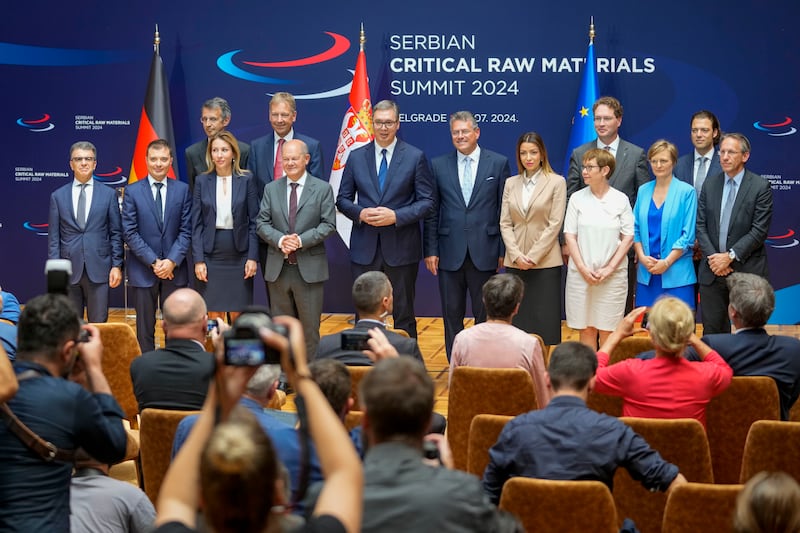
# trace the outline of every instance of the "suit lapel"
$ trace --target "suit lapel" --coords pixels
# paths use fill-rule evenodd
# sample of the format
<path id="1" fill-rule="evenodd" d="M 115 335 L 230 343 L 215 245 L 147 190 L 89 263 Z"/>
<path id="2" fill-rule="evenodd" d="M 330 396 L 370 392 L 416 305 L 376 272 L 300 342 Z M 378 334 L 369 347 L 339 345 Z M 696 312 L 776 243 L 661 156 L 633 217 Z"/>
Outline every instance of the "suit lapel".
<path id="1" fill-rule="evenodd" d="M 543 191 L 550 187 L 551 180 L 554 179 L 548 174 L 542 172 L 534 188 L 528 207 L 526 218 L 531 217 L 533 213 L 533 209 L 531 207 L 539 196 L 543 193 Z M 520 195 L 520 203 L 521 201 L 521 193 Z"/>
<path id="2" fill-rule="evenodd" d="M 620 143 L 618 145 L 617 155 L 615 158 L 615 170 L 609 183 L 613 187 L 617 188 L 619 191 L 619 187 L 617 187 L 618 177 L 624 174 L 623 170 L 625 167 L 628 149 L 627 144 L 620 139 Z"/>
<path id="3" fill-rule="evenodd" d="M 158 206 L 152 192 L 151 186 L 148 178 L 144 178 L 145 186 L 141 189 L 144 191 L 146 202 L 150 207 L 151 213 L 159 229 L 163 233 L 163 223 L 159 221 L 158 214 Z M 165 195 L 164 220 L 167 220 L 167 209 L 169 202 L 170 195 L 166 194 L 166 188 L 162 186 L 162 195 Z"/>
<path id="4" fill-rule="evenodd" d="M 301 195 L 298 201 L 297 209 L 298 217 L 302 208 L 311 198 L 314 194 L 315 190 L 314 185 L 311 179 L 307 175 L 305 185 Z"/>
<path id="5" fill-rule="evenodd" d="M 460 199 L 462 204 L 466 209 L 466 203 L 464 200 L 459 177 L 459 166 L 458 151 L 451 152 L 449 165 L 453 170 L 450 176 L 446 177 L 449 182 L 450 187 L 452 187 L 456 194 Z"/>
<path id="6" fill-rule="evenodd" d="M 276 204 L 277 210 L 281 217 L 281 221 L 285 224 L 285 228 L 289 228 L 288 217 L 288 198 L 287 194 L 288 184 L 288 178 L 279 178 L 278 183 L 281 183 L 276 188 L 277 198 L 273 197 L 273 204 Z M 273 223 L 276 221 L 275 212 L 273 208 Z"/>
<path id="7" fill-rule="evenodd" d="M 377 144 L 373 141 L 365 150 L 366 161 L 370 178 L 376 192 L 376 197 L 379 198 L 382 196 L 378 180 L 376 162 L 376 156 L 375 152 Z M 387 171 L 387 178 L 388 176 L 388 169 Z"/>
<path id="8" fill-rule="evenodd" d="M 268 178 L 266 181 L 268 184 L 271 181 L 275 180 L 274 174 L 275 156 L 275 136 L 274 131 L 268 135 L 267 142 L 267 160 Z"/>

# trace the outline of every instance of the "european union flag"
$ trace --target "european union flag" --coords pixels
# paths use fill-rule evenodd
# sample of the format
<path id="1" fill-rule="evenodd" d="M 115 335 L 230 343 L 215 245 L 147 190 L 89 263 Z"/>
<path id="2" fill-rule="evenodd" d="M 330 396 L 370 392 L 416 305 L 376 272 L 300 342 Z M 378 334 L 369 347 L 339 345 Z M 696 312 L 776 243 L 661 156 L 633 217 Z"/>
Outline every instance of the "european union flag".
<path id="1" fill-rule="evenodd" d="M 564 176 L 568 175 L 570 156 L 575 148 L 596 138 L 596 133 L 594 129 L 592 107 L 598 96 L 598 88 L 596 70 L 596 63 L 592 37 L 589 44 L 584 67 L 582 80 L 577 100 L 564 166 Z"/>

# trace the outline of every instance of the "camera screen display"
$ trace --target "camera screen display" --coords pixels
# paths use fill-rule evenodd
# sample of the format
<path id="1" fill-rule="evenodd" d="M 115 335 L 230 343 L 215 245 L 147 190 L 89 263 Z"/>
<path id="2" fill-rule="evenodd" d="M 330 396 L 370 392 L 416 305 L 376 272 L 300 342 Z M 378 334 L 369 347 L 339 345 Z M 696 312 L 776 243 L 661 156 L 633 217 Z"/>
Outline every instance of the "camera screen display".
<path id="1" fill-rule="evenodd" d="M 366 331 L 354 331 L 345 331 L 341 332 L 341 342 L 340 349 L 348 351 L 361 351 L 369 349 L 368 341 L 370 337 L 369 333 Z"/>
<path id="2" fill-rule="evenodd" d="M 260 339 L 243 339 L 227 338 L 225 341 L 225 364 L 233 366 L 259 366 L 265 363 L 265 352 L 264 345 Z"/>

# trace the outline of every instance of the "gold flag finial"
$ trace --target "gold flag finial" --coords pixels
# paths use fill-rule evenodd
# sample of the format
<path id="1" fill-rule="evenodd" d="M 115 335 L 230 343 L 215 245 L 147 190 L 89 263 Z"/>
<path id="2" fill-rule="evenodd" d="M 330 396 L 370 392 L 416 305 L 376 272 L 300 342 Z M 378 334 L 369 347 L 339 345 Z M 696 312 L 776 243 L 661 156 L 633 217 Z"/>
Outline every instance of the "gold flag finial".
<path id="1" fill-rule="evenodd" d="M 590 43 L 593 43 L 596 34 L 595 33 L 595 29 L 594 25 L 593 16 L 591 16 L 590 19 L 590 27 L 589 31 Z"/>
<path id="2" fill-rule="evenodd" d="M 154 44 L 154 50 L 156 53 L 160 53 L 159 46 L 160 48 L 160 36 L 158 26 L 158 24 L 155 25 Z"/>
<path id="3" fill-rule="evenodd" d="M 363 22 L 361 22 L 359 39 L 360 51 L 364 52 L 364 45 L 366 41 Z"/>

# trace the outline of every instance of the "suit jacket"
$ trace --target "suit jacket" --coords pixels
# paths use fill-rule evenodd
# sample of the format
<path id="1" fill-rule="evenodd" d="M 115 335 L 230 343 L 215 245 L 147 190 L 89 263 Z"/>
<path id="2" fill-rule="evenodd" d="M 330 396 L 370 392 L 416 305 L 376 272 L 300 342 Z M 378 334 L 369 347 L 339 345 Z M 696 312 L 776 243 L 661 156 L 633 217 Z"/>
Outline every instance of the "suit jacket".
<path id="1" fill-rule="evenodd" d="M 195 181 L 197 176 L 208 171 L 209 167 L 209 163 L 206 159 L 208 137 L 186 148 L 185 153 L 187 176 L 187 181 L 192 191 L 193 191 Z M 240 159 L 239 166 L 243 169 L 247 168 L 251 149 L 249 145 L 237 139 L 240 152 Z"/>
<path id="2" fill-rule="evenodd" d="M 246 168 L 251 171 L 256 179 L 259 198 L 263 195 L 265 185 L 277 179 L 273 176 L 275 159 L 274 152 L 275 135 L 273 130 L 270 134 L 257 138 L 251 142 L 250 156 Z M 310 137 L 294 132 L 293 139 L 301 140 L 307 145 L 310 156 L 310 160 L 307 166 L 307 171 L 310 175 L 318 177 L 325 176 L 323 156 L 319 141 Z"/>
<path id="3" fill-rule="evenodd" d="M 730 266 L 734 271 L 752 273 L 767 278 L 768 274 L 767 254 L 764 243 L 768 233 L 773 211 L 773 200 L 771 187 L 767 181 L 757 174 L 746 169 L 732 209 L 725 250 L 718 250 L 719 232 L 725 173 L 707 177 L 703 185 L 698 204 L 696 236 L 704 258 L 700 263 L 698 275 L 700 285 L 710 285 L 716 277 L 708 265 L 707 257 L 713 254 L 733 249 L 737 258 Z"/>
<path id="4" fill-rule="evenodd" d="M 662 274 L 662 287 L 671 288 L 694 284 L 697 280 L 692 259 L 694 242 L 697 210 L 697 199 L 694 187 L 673 177 L 663 205 L 661 226 L 658 230 L 660 234 L 659 258 L 666 258 L 673 249 L 682 249 L 682 255 Z M 646 255 L 651 257 L 654 253 L 650 248 L 650 229 L 648 223 L 648 215 L 656 183 L 655 179 L 639 187 L 636 204 L 633 209 L 634 221 L 634 242 L 640 242 Z M 651 278 L 650 273 L 640 261 L 637 267 L 637 278 L 640 283 L 648 285 Z"/>
<path id="5" fill-rule="evenodd" d="M 704 336 L 702 340 L 719 353 L 727 362 L 733 370 L 735 376 L 766 376 L 774 379 L 779 392 L 782 420 L 789 420 L 789 411 L 800 395 L 800 340 L 788 336 L 770 335 L 762 328 L 756 328 L 741 331 L 735 334 L 713 334 Z"/>
<path id="6" fill-rule="evenodd" d="M 351 262 L 364 265 L 370 264 L 374 259 L 379 242 L 384 260 L 390 267 L 418 263 L 422 257 L 422 244 L 419 222 L 428 215 L 433 205 L 432 181 L 426 157 L 422 151 L 398 139 L 387 172 L 385 186 L 382 192 L 379 187 L 374 143 L 370 143 L 353 151 L 350 155 L 342 175 L 336 203 L 337 208 L 353 222 L 350 241 Z M 363 223 L 358 219 L 363 208 L 384 206 L 394 210 L 396 215 L 396 223 L 390 226 L 376 227 Z"/>
<path id="7" fill-rule="evenodd" d="M 149 181 L 145 178 L 126 187 L 123 203 L 122 219 L 123 237 L 130 251 L 127 266 L 128 283 L 134 287 L 152 287 L 158 280 L 151 267 L 152 263 L 158 259 L 169 259 L 177 265 L 173 271 L 175 285 L 187 285 L 189 280 L 187 263 L 185 259 L 189 249 L 192 231 L 191 218 L 191 197 L 188 185 L 177 180 L 170 179 L 165 189 L 163 223 L 158 222 L 157 208 Z"/>
<path id="8" fill-rule="evenodd" d="M 455 271 L 461 268 L 468 252 L 472 261 L 478 269 L 483 271 L 496 270 L 499 257 L 503 257 L 504 249 L 499 226 L 504 184 L 510 173 L 507 157 L 482 148 L 474 177 L 474 185 L 469 204 L 465 204 L 459 180 L 457 150 L 438 157 L 432 161 L 433 186 L 433 208 L 424 223 L 424 257 L 439 256 L 439 268 L 449 271 Z"/>
<path id="9" fill-rule="evenodd" d="M 628 196 L 631 206 L 634 205 L 638 189 L 642 185 L 652 179 L 648 170 L 645 151 L 641 148 L 620 138 L 617 152 L 615 156 L 615 169 L 609 180 L 610 186 L 624 193 Z M 596 139 L 575 148 L 571 154 L 567 179 L 567 199 L 575 192 L 585 187 L 582 175 L 581 168 L 584 154 L 591 149 L 598 148 Z"/>
<path id="10" fill-rule="evenodd" d="M 168 339 L 164 348 L 143 354 L 132 361 L 130 371 L 134 392 L 141 411 L 147 407 L 178 410 L 201 410 L 207 393 L 209 380 L 213 378 L 215 370 L 214 355 L 205 351 L 202 345 L 191 339 Z"/>
<path id="11" fill-rule="evenodd" d="M 337 359 L 350 366 L 373 366 L 372 360 L 360 351 L 346 351 L 341 349 L 341 332 L 321 337 L 317 350 L 316 359 L 329 358 Z M 413 357 L 424 365 L 424 360 L 416 339 L 406 337 L 387 329 L 383 325 L 371 320 L 359 320 L 352 329 L 345 331 L 358 331 L 365 332 L 375 327 L 381 328 L 392 346 L 397 350 L 399 354 Z"/>
<path id="12" fill-rule="evenodd" d="M 558 238 L 564 220 L 566 208 L 566 181 L 561 175 L 542 172 L 537 179 L 528 208 L 524 208 L 522 202 L 524 179 L 520 174 L 507 179 L 503 192 L 500 223 L 501 234 L 505 245 L 505 255 L 504 262 L 506 266 L 513 266 L 515 260 L 522 256 L 526 256 L 534 262 L 538 268 L 547 268 L 559 266 L 563 264 Z"/>
<path id="13" fill-rule="evenodd" d="M 690 152 L 685 154 L 679 158 L 673 172 L 674 176 L 694 187 L 694 149 Z M 707 179 L 723 172 L 720 163 L 719 152 L 715 147 L 714 153 L 710 160 L 706 175 Z"/>
<path id="14" fill-rule="evenodd" d="M 112 267 L 123 267 L 123 247 L 120 210 L 115 190 L 99 181 L 93 179 L 91 204 L 88 208 L 85 230 L 80 229 L 75 218 L 72 201 L 73 180 L 53 192 L 50 199 L 48 235 L 48 259 L 69 259 L 72 263 L 71 284 L 77 284 L 85 268 L 89 280 L 93 283 L 108 283 L 109 273 Z"/>
<path id="15" fill-rule="evenodd" d="M 336 231 L 335 209 L 332 188 L 328 183 L 307 174 L 304 188 L 298 200 L 294 233 L 298 234 L 303 245 L 296 253 L 298 268 L 303 280 L 309 283 L 321 282 L 328 279 L 329 273 L 324 240 Z M 268 244 L 268 256 L 264 276 L 267 282 L 274 282 L 279 276 L 284 265 L 284 254 L 278 246 L 279 239 L 289 233 L 288 178 L 284 176 L 266 185 L 261 203 L 257 221 L 257 235 Z"/>
<path id="16" fill-rule="evenodd" d="M 235 175 L 232 180 L 232 199 L 233 231 L 235 247 L 240 253 L 246 254 L 247 259 L 258 260 L 258 239 L 255 228 L 258 211 L 258 202 L 255 182 L 251 174 Z M 212 173 L 197 176 L 193 193 L 192 210 L 192 252 L 194 263 L 205 262 L 205 255 L 211 253 L 213 249 L 216 227 L 216 173 Z"/>

